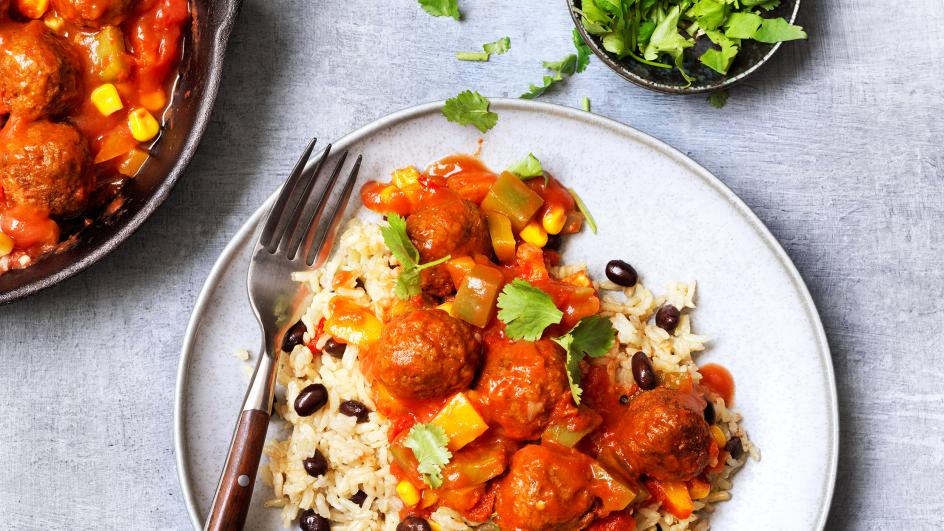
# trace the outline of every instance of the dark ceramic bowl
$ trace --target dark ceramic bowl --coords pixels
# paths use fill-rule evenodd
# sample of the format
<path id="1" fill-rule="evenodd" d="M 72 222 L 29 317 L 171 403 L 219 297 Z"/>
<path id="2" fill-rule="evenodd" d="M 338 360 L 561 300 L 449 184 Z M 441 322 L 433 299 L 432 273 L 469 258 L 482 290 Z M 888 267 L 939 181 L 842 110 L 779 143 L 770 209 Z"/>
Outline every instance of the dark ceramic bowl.
<path id="1" fill-rule="evenodd" d="M 77 233 L 75 244 L 66 250 L 50 254 L 23 270 L 12 270 L 0 276 L 0 303 L 13 301 L 55 284 L 89 267 L 129 237 L 157 208 L 165 199 L 193 156 L 207 125 L 219 84 L 226 44 L 239 10 L 242 0 L 195 0 L 191 3 L 192 22 L 185 36 L 184 54 L 180 68 L 181 78 L 177 84 L 169 113 L 160 139 L 152 149 L 152 156 L 134 179 L 128 180 L 122 190 L 123 206 L 118 212 L 98 219 Z"/>
<path id="2" fill-rule="evenodd" d="M 581 5 L 581 0 L 566 0 L 569 10 L 578 30 L 597 57 L 622 77 L 640 86 L 659 92 L 677 94 L 693 94 L 714 92 L 729 87 L 751 75 L 770 59 L 780 47 L 781 43 L 769 44 L 748 40 L 742 41 L 742 47 L 732 64 L 727 75 L 721 75 L 700 63 L 697 59 L 710 45 L 708 38 L 703 36 L 696 41 L 696 46 L 686 52 L 683 65 L 687 73 L 694 79 L 688 87 L 686 81 L 676 69 L 666 69 L 643 64 L 630 58 L 620 60 L 604 50 L 599 40 L 587 33 L 580 20 L 579 10 Z M 791 23 L 795 22 L 801 0 L 782 0 L 780 6 L 769 12 L 763 13 L 765 18 L 783 17 Z"/>

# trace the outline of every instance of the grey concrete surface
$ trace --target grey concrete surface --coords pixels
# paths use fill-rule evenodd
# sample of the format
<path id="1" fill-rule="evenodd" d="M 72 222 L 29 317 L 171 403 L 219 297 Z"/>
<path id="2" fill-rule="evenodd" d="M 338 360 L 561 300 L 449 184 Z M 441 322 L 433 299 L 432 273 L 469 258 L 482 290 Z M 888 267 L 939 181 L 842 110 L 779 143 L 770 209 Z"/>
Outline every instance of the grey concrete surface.
<path id="1" fill-rule="evenodd" d="M 221 92 L 201 149 L 167 202 L 136 235 L 91 270 L 34 297 L 0 309 L 0 529 L 186 529 L 189 524 L 177 483 L 172 442 L 172 398 L 178 354 L 188 315 L 215 257 L 248 215 L 277 186 L 309 136 L 331 139 L 392 111 L 473 88 L 492 96 L 516 96 L 542 76 L 541 59 L 554 60 L 569 52 L 571 22 L 562 2 L 462 0 L 463 22 L 428 17 L 413 1 L 375 2 L 247 0 L 229 48 Z M 944 337 L 944 72 L 944 2 L 917 0 L 891 8 L 884 2 L 805 0 L 799 16 L 812 38 L 788 45 L 754 78 L 733 90 L 727 108 L 711 109 L 702 97 L 663 96 L 629 85 L 594 59 L 588 69 L 542 99 L 576 107 L 583 95 L 592 98 L 593 111 L 630 124 L 686 152 L 730 185 L 766 222 L 799 267 L 819 307 L 833 351 L 841 411 L 841 456 L 830 529 L 938 529 L 944 508 L 939 486 L 944 473 L 944 355 L 940 346 Z M 484 64 L 457 62 L 451 55 L 505 35 L 512 37 L 512 52 Z"/>

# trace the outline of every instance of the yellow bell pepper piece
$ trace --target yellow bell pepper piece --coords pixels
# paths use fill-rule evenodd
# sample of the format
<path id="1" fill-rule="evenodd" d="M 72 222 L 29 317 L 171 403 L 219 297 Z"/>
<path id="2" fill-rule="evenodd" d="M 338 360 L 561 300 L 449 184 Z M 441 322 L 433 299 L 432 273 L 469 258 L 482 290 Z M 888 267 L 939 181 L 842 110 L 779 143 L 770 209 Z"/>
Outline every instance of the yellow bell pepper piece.
<path id="1" fill-rule="evenodd" d="M 496 212 L 486 211 L 486 214 L 491 241 L 497 258 L 502 262 L 510 262 L 514 260 L 516 251 L 516 243 L 510 220 L 507 216 Z"/>
<path id="2" fill-rule="evenodd" d="M 26 17 L 33 19 L 38 19 L 42 17 L 49 8 L 49 0 L 17 0 L 16 2 L 17 10 Z"/>
<path id="3" fill-rule="evenodd" d="M 365 347 L 377 341 L 380 337 L 382 329 L 382 322 L 376 317 L 372 311 L 355 303 L 349 299 L 339 296 L 335 296 L 330 300 L 328 316 L 325 321 L 324 328 L 326 333 L 347 343 L 361 347 Z"/>
<path id="4" fill-rule="evenodd" d="M 11 253 L 14 247 L 15 242 L 11 237 L 1 232 L 0 233 L 0 256 L 5 256 Z"/>
<path id="5" fill-rule="evenodd" d="M 464 393 L 460 392 L 453 396 L 433 419 L 432 424 L 440 426 L 449 438 L 448 449 L 453 452 L 457 451 L 480 436 L 487 430 L 488 426 L 475 409 Z"/>
<path id="6" fill-rule="evenodd" d="M 106 83 L 99 86 L 92 91 L 90 98 L 93 103 L 103 116 L 108 116 L 123 108 L 123 104 L 120 96 L 114 84 Z"/>
<path id="7" fill-rule="evenodd" d="M 128 154 L 119 166 L 119 173 L 126 176 L 135 176 L 137 173 L 147 160 L 149 157 L 149 152 L 134 147 Z"/>
<path id="8" fill-rule="evenodd" d="M 402 190 L 407 188 L 413 185 L 418 184 L 419 172 L 414 166 L 410 166 L 398 169 L 393 172 L 392 177 L 392 183 L 398 188 Z"/>
<path id="9" fill-rule="evenodd" d="M 140 142 L 146 142 L 154 138 L 160 132 L 160 125 L 153 115 L 146 108 L 137 108 L 130 113 L 128 119 L 128 123 L 133 137 Z"/>

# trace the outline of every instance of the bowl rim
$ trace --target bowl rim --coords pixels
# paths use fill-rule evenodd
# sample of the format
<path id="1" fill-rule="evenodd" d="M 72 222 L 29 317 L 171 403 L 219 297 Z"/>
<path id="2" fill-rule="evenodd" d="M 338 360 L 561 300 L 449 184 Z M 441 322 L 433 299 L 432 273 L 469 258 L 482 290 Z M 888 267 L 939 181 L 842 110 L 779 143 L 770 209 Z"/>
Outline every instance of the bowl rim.
<path id="1" fill-rule="evenodd" d="M 657 82 L 638 75 L 626 68 L 601 48 L 583 26 L 576 11 L 575 0 L 565 0 L 570 14 L 577 30 L 593 53 L 612 70 L 625 79 L 641 87 L 654 91 L 667 94 L 689 95 L 710 93 L 720 91 L 734 85 L 754 73 L 769 61 L 772 56 L 779 50 L 783 42 L 774 43 L 771 49 L 758 61 L 743 72 L 735 76 L 725 78 L 722 82 L 715 85 L 705 86 L 685 87 Z M 788 20 L 791 24 L 795 23 L 798 13 L 801 0 L 794 0 L 794 8 Z"/>
<path id="2" fill-rule="evenodd" d="M 137 231 L 140 227 L 166 199 L 193 157 L 206 130 L 219 88 L 226 47 L 243 0 L 224 0 L 225 8 L 219 24 L 213 29 L 209 53 L 213 66 L 207 70 L 206 88 L 197 107 L 206 110 L 197 112 L 192 126 L 182 146 L 177 160 L 151 195 L 137 212 L 125 221 L 123 226 L 108 238 L 100 242 L 84 257 L 53 273 L 26 283 L 6 292 L 0 292 L 0 305 L 13 302 L 55 285 L 85 270 L 115 249 Z"/>

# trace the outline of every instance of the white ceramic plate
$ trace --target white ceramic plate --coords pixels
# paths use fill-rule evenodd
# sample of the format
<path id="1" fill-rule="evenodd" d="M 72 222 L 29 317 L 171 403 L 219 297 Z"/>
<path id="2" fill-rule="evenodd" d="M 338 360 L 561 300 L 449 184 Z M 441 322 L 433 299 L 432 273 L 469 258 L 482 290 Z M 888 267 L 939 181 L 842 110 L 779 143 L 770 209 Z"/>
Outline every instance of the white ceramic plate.
<path id="1" fill-rule="evenodd" d="M 608 260 L 621 257 L 633 264 L 648 287 L 659 293 L 670 280 L 698 280 L 697 310 L 692 318 L 696 331 L 714 339 L 698 363 L 719 362 L 733 373 L 737 386 L 736 408 L 743 413 L 745 427 L 762 452 L 761 462 L 751 462 L 736 476 L 732 501 L 720 504 L 712 519 L 712 529 L 823 529 L 835 481 L 838 441 L 836 391 L 828 346 L 818 314 L 801 277 L 778 243 L 751 210 L 713 175 L 678 151 L 625 125 L 579 110 L 520 100 L 493 100 L 492 109 L 500 115 L 499 124 L 484 137 L 481 156 L 492 169 L 501 169 L 533 150 L 548 171 L 579 191 L 600 224 L 597 236 L 585 230 L 566 244 L 566 262 L 584 262 L 599 276 Z M 265 205 L 250 218 L 220 256 L 198 299 L 182 349 L 176 394 L 175 441 L 180 482 L 194 526 L 202 529 L 248 380 L 241 362 L 231 355 L 239 349 L 256 349 L 261 338 L 248 304 L 245 283 L 251 247 Z M 393 169 L 409 164 L 421 166 L 450 153 L 475 151 L 480 135 L 476 130 L 447 122 L 440 113 L 441 102 L 400 111 L 354 132 L 335 143 L 335 148 L 365 154 L 360 179 L 385 179 Z M 279 529 L 278 510 L 261 507 L 271 493 L 261 482 L 256 485 L 248 529 Z M 285 290 L 294 289 L 287 278 Z"/>

